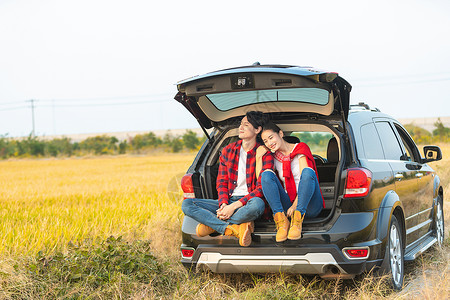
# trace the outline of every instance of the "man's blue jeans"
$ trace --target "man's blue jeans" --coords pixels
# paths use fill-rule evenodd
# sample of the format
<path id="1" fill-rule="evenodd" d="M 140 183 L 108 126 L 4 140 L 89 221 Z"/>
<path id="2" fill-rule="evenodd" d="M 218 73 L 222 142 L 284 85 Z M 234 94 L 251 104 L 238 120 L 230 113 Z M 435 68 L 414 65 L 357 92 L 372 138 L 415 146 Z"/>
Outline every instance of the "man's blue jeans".
<path id="1" fill-rule="evenodd" d="M 306 213 L 305 217 L 312 218 L 316 217 L 321 211 L 323 207 L 323 200 L 316 174 L 311 168 L 304 168 L 301 175 L 298 188 L 298 201 L 296 210 L 300 211 L 302 215 Z M 264 171 L 261 176 L 261 183 L 264 195 L 274 214 L 281 212 L 286 212 L 292 205 L 288 195 L 275 173 L 271 171 Z"/>
<path id="2" fill-rule="evenodd" d="M 226 227 L 231 224 L 241 224 L 241 223 L 253 221 L 258 218 L 264 213 L 265 207 L 264 201 L 261 198 L 255 197 L 248 200 L 247 204 L 237 209 L 231 217 L 227 220 L 220 220 L 217 216 L 216 212 L 219 208 L 218 200 L 190 198 L 184 200 L 182 204 L 182 209 L 183 213 L 201 223 L 211 227 L 219 233 L 224 234 Z M 239 200 L 241 197 L 231 197 L 229 200 L 229 204 Z"/>

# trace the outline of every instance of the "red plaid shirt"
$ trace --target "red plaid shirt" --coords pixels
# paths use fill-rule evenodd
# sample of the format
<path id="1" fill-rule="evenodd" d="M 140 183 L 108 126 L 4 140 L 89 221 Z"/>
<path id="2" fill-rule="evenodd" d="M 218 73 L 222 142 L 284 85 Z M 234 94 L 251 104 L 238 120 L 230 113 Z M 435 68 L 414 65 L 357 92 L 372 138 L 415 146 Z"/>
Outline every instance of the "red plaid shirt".
<path id="1" fill-rule="evenodd" d="M 238 169 L 240 149 L 242 144 L 242 140 L 237 141 L 237 142 L 227 145 L 222 151 L 220 158 L 220 162 L 217 180 L 217 187 L 219 202 L 220 207 L 223 203 L 228 204 L 228 201 L 233 192 L 236 187 L 238 174 Z M 261 145 L 257 142 L 254 148 L 247 152 L 246 171 L 246 181 L 249 194 L 240 199 L 240 200 L 244 206 L 250 198 L 257 197 L 264 199 L 261 184 L 261 176 L 256 179 L 255 169 L 256 163 L 256 149 Z M 261 172 L 267 169 L 273 169 L 274 164 L 272 155 L 268 151 L 262 158 L 262 168 Z"/>

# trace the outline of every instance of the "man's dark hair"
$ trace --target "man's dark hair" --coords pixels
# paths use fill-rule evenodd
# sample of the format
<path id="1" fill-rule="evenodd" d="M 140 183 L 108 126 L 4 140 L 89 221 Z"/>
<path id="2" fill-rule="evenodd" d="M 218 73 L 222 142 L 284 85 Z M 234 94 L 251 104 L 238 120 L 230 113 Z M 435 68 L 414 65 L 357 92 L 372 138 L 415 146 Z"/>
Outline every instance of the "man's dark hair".
<path id="1" fill-rule="evenodd" d="M 258 129 L 258 127 L 263 127 L 264 124 L 269 120 L 268 116 L 264 115 L 262 112 L 258 111 L 250 111 L 246 113 L 246 116 L 249 123 L 256 129 Z"/>

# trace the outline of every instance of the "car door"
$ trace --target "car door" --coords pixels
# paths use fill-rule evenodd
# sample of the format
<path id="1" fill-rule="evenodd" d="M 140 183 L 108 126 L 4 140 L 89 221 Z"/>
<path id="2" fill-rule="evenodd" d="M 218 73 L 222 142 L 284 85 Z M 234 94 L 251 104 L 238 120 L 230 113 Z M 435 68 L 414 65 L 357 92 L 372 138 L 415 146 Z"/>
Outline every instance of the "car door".
<path id="1" fill-rule="evenodd" d="M 417 192 L 415 193 L 413 202 L 415 206 L 416 214 L 414 217 L 416 221 L 415 231 L 417 232 L 418 238 L 420 238 L 431 230 L 432 218 L 433 194 L 433 187 L 434 171 L 426 164 L 422 164 L 420 154 L 414 142 L 405 129 L 397 122 L 392 122 L 400 139 L 406 160 L 409 161 L 409 165 L 416 170 Z"/>
<path id="2" fill-rule="evenodd" d="M 395 183 L 395 190 L 402 203 L 405 215 L 406 237 L 406 245 L 413 243 L 418 237 L 416 229 L 418 212 L 416 196 L 418 189 L 416 173 L 418 173 L 416 166 L 410 161 L 406 157 L 397 133 L 394 126 L 389 119 L 376 118 L 375 123 L 382 145 L 386 161 L 388 162 L 393 172 Z"/>

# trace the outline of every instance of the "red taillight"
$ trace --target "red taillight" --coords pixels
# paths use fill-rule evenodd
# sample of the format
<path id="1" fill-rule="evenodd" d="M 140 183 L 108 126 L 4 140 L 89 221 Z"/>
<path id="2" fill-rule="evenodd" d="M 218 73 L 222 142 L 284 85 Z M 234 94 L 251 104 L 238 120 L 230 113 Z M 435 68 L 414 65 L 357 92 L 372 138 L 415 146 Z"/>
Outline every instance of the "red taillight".
<path id="1" fill-rule="evenodd" d="M 364 197 L 367 196 L 370 190 L 371 181 L 372 177 L 372 173 L 368 170 L 363 168 L 354 168 L 347 171 L 347 176 L 346 185 L 344 193 L 344 198 Z"/>
<path id="2" fill-rule="evenodd" d="M 181 249 L 183 259 L 184 258 L 192 258 L 193 254 L 194 254 L 194 250 L 192 249 Z"/>
<path id="3" fill-rule="evenodd" d="M 365 248 L 348 248 L 344 249 L 344 252 L 348 258 L 367 258 L 369 254 L 369 250 L 366 246 Z"/>
<path id="4" fill-rule="evenodd" d="M 183 194 L 184 199 L 189 198 L 195 198 L 194 187 L 193 188 L 192 175 L 194 174 L 187 174 L 183 176 L 181 180 L 181 187 L 184 193 Z"/>

